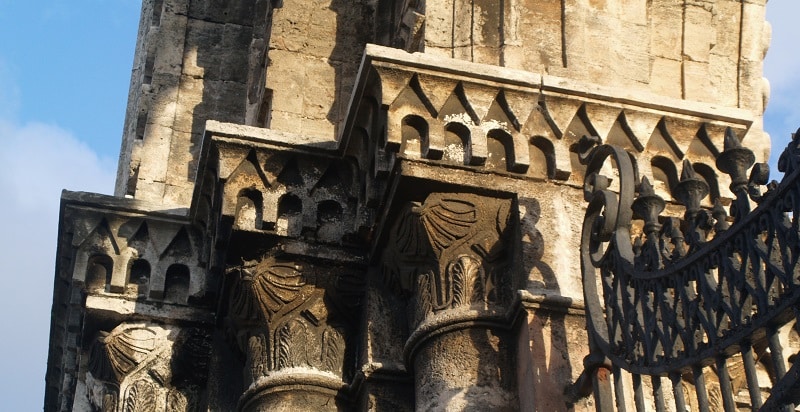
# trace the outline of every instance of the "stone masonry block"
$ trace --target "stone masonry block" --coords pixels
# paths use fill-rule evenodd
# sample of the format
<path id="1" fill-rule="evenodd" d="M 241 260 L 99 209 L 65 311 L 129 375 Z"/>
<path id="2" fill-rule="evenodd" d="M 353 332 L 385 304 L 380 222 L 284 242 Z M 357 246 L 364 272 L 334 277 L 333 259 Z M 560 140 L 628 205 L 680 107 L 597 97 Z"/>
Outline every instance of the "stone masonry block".
<path id="1" fill-rule="evenodd" d="M 684 36 L 683 34 L 684 48 L 683 53 L 686 59 L 696 62 L 708 63 L 709 59 L 709 53 L 716 41 L 716 29 L 713 25 L 713 5 L 706 3 L 699 5 L 687 3 L 685 9 Z"/>
<path id="2" fill-rule="evenodd" d="M 716 98 L 714 102 L 729 107 L 737 107 L 739 90 L 737 86 L 738 66 L 738 61 L 730 55 L 724 55 L 710 54 L 709 71 L 711 89 L 715 92 Z"/>
<path id="3" fill-rule="evenodd" d="M 213 97 L 213 107 L 216 115 L 215 119 L 224 122 L 243 123 L 246 103 L 246 85 L 238 82 L 222 81 L 218 82 L 212 82 L 206 83 L 210 86 L 209 95 Z M 197 130 L 192 131 L 197 133 Z"/>
<path id="4" fill-rule="evenodd" d="M 520 3 L 518 7 L 521 9 L 517 12 L 519 21 L 516 25 L 516 34 L 522 45 L 516 53 L 524 62 L 524 66 L 512 66 L 506 63 L 506 66 L 536 71 L 535 67 L 562 67 L 562 34 L 561 5 L 557 2 L 546 2 L 529 0 Z M 537 50 L 531 54 L 530 44 L 537 44 Z M 509 52 L 504 58 L 508 59 Z"/>
<path id="5" fill-rule="evenodd" d="M 756 2 L 745 1 L 743 5 L 741 54 L 742 58 L 753 61 L 760 61 L 764 56 L 765 50 L 768 45 L 768 38 L 765 42 L 765 6 Z"/>
<path id="6" fill-rule="evenodd" d="M 164 191 L 164 183 L 160 182 L 155 182 L 140 178 L 137 183 L 136 188 L 135 198 L 141 200 L 158 203 L 163 203 Z"/>
<path id="7" fill-rule="evenodd" d="M 716 97 L 710 85 L 710 68 L 708 63 L 689 61 L 684 61 L 684 98 L 688 100 L 707 102 L 711 102 L 716 101 Z"/>
<path id="8" fill-rule="evenodd" d="M 303 93 L 306 78 L 305 74 L 306 60 L 301 54 L 278 50 L 270 50 L 270 66 L 267 71 L 266 87 L 273 90 L 273 110 L 301 114 L 303 109 Z"/>
<path id="9" fill-rule="evenodd" d="M 448 2 L 431 2 L 426 4 L 425 35 L 425 52 L 450 58 L 452 45 L 453 15 L 452 8 L 452 4 Z"/>
<path id="10" fill-rule="evenodd" d="M 681 59 L 682 52 L 681 47 L 683 34 L 682 29 L 683 25 L 682 18 L 683 12 L 681 3 L 671 0 L 653 0 L 651 4 L 649 28 L 650 28 L 650 46 L 651 52 L 655 57 L 659 57 L 676 60 Z"/>
<path id="11" fill-rule="evenodd" d="M 650 67 L 650 81 L 649 79 L 650 90 L 654 93 L 677 99 L 682 98 L 682 85 L 681 81 L 682 75 L 682 66 L 681 61 L 659 57 L 653 57 Z"/>
<path id="12" fill-rule="evenodd" d="M 180 205 L 190 204 L 193 188 L 193 184 L 189 183 L 190 184 L 178 185 L 173 185 L 169 184 L 165 185 L 165 189 L 163 199 L 163 204 Z"/>
<path id="13" fill-rule="evenodd" d="M 242 83 L 246 83 L 248 74 L 249 47 L 252 37 L 252 30 L 248 27 L 241 26 L 230 24 L 226 24 L 223 29 L 222 42 L 219 49 L 219 58 L 225 62 L 225 68 L 221 70 L 220 79 Z"/>

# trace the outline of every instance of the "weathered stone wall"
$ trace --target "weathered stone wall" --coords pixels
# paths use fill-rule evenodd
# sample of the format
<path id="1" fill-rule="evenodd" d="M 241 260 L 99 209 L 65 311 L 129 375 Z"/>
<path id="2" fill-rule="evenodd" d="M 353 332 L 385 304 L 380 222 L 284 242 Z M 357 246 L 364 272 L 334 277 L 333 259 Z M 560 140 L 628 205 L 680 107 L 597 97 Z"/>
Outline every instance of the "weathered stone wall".
<path id="1" fill-rule="evenodd" d="M 135 60 L 115 194 L 186 208 L 190 202 L 201 138 L 206 119 L 210 118 L 237 123 L 244 123 L 249 56 L 255 0 L 240 0 L 223 4 L 215 2 L 175 0 L 144 0 Z"/>
<path id="2" fill-rule="evenodd" d="M 768 138 L 762 131 L 761 118 L 769 86 L 762 78 L 761 64 L 769 38 L 769 26 L 764 21 L 764 2 L 644 0 L 528 0 L 429 2 L 367 1 L 277 2 L 266 0 L 239 0 L 227 5 L 210 5 L 203 1 L 145 0 L 134 68 L 116 194 L 185 207 L 189 205 L 203 124 L 206 119 L 259 126 L 331 140 L 338 136 L 365 44 L 372 41 L 441 56 L 533 72 L 609 88 L 750 110 L 757 116 L 747 136 L 749 146 L 759 148 L 758 157 L 765 157 L 769 150 Z"/>
<path id="3" fill-rule="evenodd" d="M 264 125 L 273 129 L 332 139 L 336 136 L 335 131 L 345 114 L 365 44 L 372 39 L 371 14 L 367 1 L 326 0 L 309 2 L 285 2 L 282 7 L 274 10 L 269 46 L 266 85 L 271 95 L 271 116 Z"/>
<path id="4" fill-rule="evenodd" d="M 729 180 L 713 171 L 727 126 L 763 160 L 770 148 L 760 123 L 768 88 L 760 70 L 770 27 L 763 22 L 764 0 L 296 0 L 144 0 L 115 196 L 136 199 L 68 198 L 63 229 L 57 305 L 69 304 L 69 322 L 54 315 L 55 356 L 51 356 L 47 396 L 62 407 L 101 406 L 147 398 L 135 391 L 158 393 L 160 406 L 176 401 L 189 410 L 193 399 L 219 409 L 375 410 L 590 410 L 592 400 L 565 394 L 565 388 L 578 379 L 587 347 L 579 258 L 581 222 L 585 207 L 582 188 L 585 135 L 624 148 L 675 210 L 673 188 L 684 160 L 712 187 L 704 207 L 717 198 L 730 199 Z M 171 327 L 125 324 L 132 319 L 187 323 L 214 330 L 203 336 L 208 395 L 195 396 L 204 383 L 165 378 L 154 383 L 128 365 L 112 374 L 76 361 L 82 356 L 114 365 L 105 348 L 139 339 L 139 329 L 166 336 Z M 63 330 L 99 333 L 94 349 L 85 343 L 95 336 L 60 336 Z M 137 345 L 143 366 L 153 352 L 149 341 Z M 154 355 L 151 367 L 157 374 L 170 372 Z M 169 273 L 176 263 L 188 265 L 185 271 Z"/>
<path id="5" fill-rule="evenodd" d="M 195 0 L 144 0 L 115 194 L 182 207 L 189 206 L 205 120 L 211 120 L 254 125 L 330 139 L 335 139 L 337 125 L 343 119 L 364 46 L 372 37 L 371 11 L 366 2 L 349 3 L 341 1 L 277 3 L 269 0 L 240 0 L 224 3 Z"/>
<path id="6" fill-rule="evenodd" d="M 663 96 L 713 103 L 729 107 L 744 107 L 758 112 L 763 111 L 763 92 L 761 63 L 769 41 L 769 27 L 764 21 L 765 1 L 708 0 L 506 0 L 459 0 L 452 2 L 428 2 L 426 6 L 424 53 L 507 67 L 594 83 L 598 85 L 650 91 Z"/>

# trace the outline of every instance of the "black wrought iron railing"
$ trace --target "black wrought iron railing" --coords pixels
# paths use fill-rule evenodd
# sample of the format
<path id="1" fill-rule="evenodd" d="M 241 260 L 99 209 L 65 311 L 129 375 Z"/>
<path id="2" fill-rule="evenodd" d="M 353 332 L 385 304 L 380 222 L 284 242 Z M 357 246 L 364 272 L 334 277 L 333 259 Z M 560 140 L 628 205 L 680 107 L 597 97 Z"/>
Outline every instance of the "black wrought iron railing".
<path id="1" fill-rule="evenodd" d="M 800 129 L 779 160 L 779 169 L 786 174 L 780 183 L 768 182 L 768 165 L 755 163 L 753 152 L 742 146 L 730 129 L 725 135 L 725 149 L 717 159 L 717 170 L 730 175 L 733 198 L 727 210 L 717 198 L 712 209 L 700 205 L 709 192 L 708 184 L 685 160 L 680 181 L 671 190 L 672 197 L 685 207 L 683 216 L 662 216 L 668 203 L 656 194 L 646 177 L 639 178 L 631 155 L 616 146 L 599 145 L 583 158 L 587 166 L 584 189 L 588 204 L 583 227 L 581 247 L 583 284 L 591 351 L 586 363 L 598 410 L 699 410 L 793 410 L 800 397 L 800 362 L 791 363 L 797 355 L 782 347 L 779 331 L 800 315 Z"/>

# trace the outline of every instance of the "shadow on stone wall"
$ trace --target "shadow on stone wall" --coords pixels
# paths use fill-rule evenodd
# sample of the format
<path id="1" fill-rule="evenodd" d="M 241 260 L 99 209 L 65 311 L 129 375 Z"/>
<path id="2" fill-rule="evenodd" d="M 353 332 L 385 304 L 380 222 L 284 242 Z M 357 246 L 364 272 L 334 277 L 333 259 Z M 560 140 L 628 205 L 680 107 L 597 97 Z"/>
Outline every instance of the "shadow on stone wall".
<path id="1" fill-rule="evenodd" d="M 327 61 L 335 69 L 334 82 L 334 98 L 326 117 L 334 126 L 334 133 L 332 138 L 338 138 L 340 128 L 347 115 L 347 110 L 365 46 L 368 42 L 374 42 L 373 31 L 374 10 L 363 1 L 331 0 L 329 8 L 336 13 L 336 30 L 334 46 Z"/>
<path id="2" fill-rule="evenodd" d="M 535 308 L 528 318 L 528 329 L 532 367 L 533 388 L 520 387 L 520 391 L 531 390 L 536 411 L 573 410 L 572 406 L 561 396 L 564 392 L 566 382 L 571 382 L 573 372 L 569 355 L 566 308 Z M 538 200 L 531 198 L 522 198 L 519 203 L 524 212 L 522 219 L 522 233 L 523 273 L 528 276 L 528 290 L 536 294 L 561 295 L 561 290 L 555 272 L 543 259 L 546 246 L 544 237 L 536 226 L 539 222 L 541 214 L 541 206 Z"/>

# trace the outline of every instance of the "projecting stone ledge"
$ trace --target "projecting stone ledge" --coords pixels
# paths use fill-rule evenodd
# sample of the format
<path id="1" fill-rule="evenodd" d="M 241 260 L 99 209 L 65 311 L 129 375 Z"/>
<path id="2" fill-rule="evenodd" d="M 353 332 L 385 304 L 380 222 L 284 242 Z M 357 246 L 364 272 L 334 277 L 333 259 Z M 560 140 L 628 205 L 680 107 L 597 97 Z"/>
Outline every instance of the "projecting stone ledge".
<path id="1" fill-rule="evenodd" d="M 334 150 L 339 147 L 336 142 L 328 138 L 324 138 L 308 135 L 298 134 L 276 130 L 231 123 L 227 123 L 211 120 L 207 120 L 205 128 L 205 136 L 211 136 L 212 135 L 218 138 L 230 138 L 239 140 L 243 142 L 281 146 L 314 148 L 319 149 Z M 209 141 L 208 137 L 203 141 Z"/>
<path id="2" fill-rule="evenodd" d="M 375 176 L 390 171 L 396 157 L 418 159 L 438 165 L 463 167 L 516 176 L 566 181 L 579 185 L 582 168 L 576 160 L 576 146 L 582 136 L 597 136 L 602 142 L 619 145 L 636 157 L 643 175 L 658 175 L 667 187 L 684 159 L 711 168 L 722 147 L 726 128 L 731 128 L 744 145 L 756 148 L 760 159 L 768 154 L 768 136 L 758 127 L 752 127 L 756 119 L 749 110 L 659 96 L 648 92 L 618 89 L 546 75 L 399 50 L 369 44 L 366 49 L 345 124 L 339 139 L 343 146 L 371 148 Z M 727 182 L 719 181 L 723 196 L 727 196 Z"/>
<path id="3" fill-rule="evenodd" d="M 423 74 L 449 75 L 453 79 L 525 88 L 531 88 L 544 91 L 560 92 L 581 97 L 636 105 L 644 107 L 717 120 L 750 124 L 753 116 L 751 111 L 738 108 L 673 98 L 643 91 L 604 86 L 561 77 L 540 74 L 522 70 L 441 57 L 419 52 L 409 53 L 399 49 L 372 44 L 368 44 L 365 49 L 359 76 L 360 81 L 354 93 L 358 94 L 364 85 L 364 68 L 372 66 L 377 67 L 393 68 L 400 72 L 415 72 Z"/>

